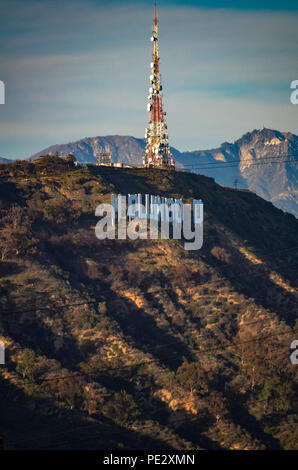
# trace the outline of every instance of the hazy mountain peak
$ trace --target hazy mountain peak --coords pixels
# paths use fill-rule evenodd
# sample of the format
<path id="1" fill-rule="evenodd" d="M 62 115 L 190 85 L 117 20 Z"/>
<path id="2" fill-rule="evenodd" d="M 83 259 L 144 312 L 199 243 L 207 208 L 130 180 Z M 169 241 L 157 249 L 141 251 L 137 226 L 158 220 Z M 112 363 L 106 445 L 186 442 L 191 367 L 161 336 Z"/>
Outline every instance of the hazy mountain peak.
<path id="1" fill-rule="evenodd" d="M 217 149 L 189 152 L 177 158 L 181 164 L 193 166 L 193 171 L 214 177 L 217 182 L 229 186 L 233 186 L 236 179 L 238 187 L 247 188 L 255 192 L 262 197 L 273 202 L 278 207 L 293 214 L 298 216 L 297 190 L 298 190 L 297 172 L 298 146 L 298 136 L 289 132 L 281 132 L 277 130 L 262 128 L 248 132 L 233 143 L 225 142 Z"/>
<path id="2" fill-rule="evenodd" d="M 9 163 L 12 161 L 8 159 L 0 156 L 0 163 Z"/>

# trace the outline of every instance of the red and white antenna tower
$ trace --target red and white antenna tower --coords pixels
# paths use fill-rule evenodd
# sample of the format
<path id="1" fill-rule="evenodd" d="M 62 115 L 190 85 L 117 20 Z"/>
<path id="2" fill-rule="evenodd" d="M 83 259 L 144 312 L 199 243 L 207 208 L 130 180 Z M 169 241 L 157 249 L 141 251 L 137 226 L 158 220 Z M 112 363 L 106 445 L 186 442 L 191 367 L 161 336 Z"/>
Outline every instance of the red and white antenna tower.
<path id="1" fill-rule="evenodd" d="M 168 141 L 168 137 L 167 126 L 165 122 L 165 117 L 166 113 L 163 111 L 162 98 L 162 89 L 160 77 L 160 61 L 158 47 L 158 26 L 156 2 L 155 3 L 155 12 L 153 30 L 153 36 L 150 38 L 153 43 L 153 48 L 152 61 L 150 65 L 151 69 L 150 84 L 147 109 L 150 114 L 149 125 L 146 130 L 145 136 L 146 140 L 146 146 L 145 155 L 143 158 L 143 166 L 148 167 L 174 169 L 175 165 L 170 151 L 170 147 Z"/>

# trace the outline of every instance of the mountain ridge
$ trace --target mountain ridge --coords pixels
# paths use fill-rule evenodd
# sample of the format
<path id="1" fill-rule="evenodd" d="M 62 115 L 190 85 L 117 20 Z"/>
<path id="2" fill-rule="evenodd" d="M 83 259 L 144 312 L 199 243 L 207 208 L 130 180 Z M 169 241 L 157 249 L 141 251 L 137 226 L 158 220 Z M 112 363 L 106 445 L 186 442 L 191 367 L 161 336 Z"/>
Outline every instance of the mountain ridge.
<path id="1" fill-rule="evenodd" d="M 298 218 L 298 189 L 297 170 L 298 150 L 298 136 L 289 132 L 284 132 L 263 128 L 245 134 L 233 143 L 225 142 L 215 149 L 199 151 L 185 152 L 178 157 L 179 163 L 195 167 L 192 171 L 213 177 L 218 183 L 233 187 L 234 181 L 238 180 L 238 186 L 252 190 L 262 197 L 272 202 L 278 207 L 293 214 Z M 195 166 L 202 167 L 196 170 Z"/>
<path id="2" fill-rule="evenodd" d="M 13 161 L 11 160 L 0 156 L 0 163 L 5 163 L 3 164 L 10 163 Z"/>
<path id="3" fill-rule="evenodd" d="M 245 134 L 233 143 L 227 142 L 222 143 L 218 148 L 207 150 L 197 150 L 182 152 L 171 146 L 171 150 L 179 168 L 185 168 L 196 173 L 212 177 L 219 183 L 229 187 L 234 186 L 236 179 L 238 187 L 252 190 L 262 197 L 274 203 L 278 208 L 291 213 L 298 217 L 298 192 L 297 169 L 294 156 L 292 162 L 287 161 L 286 155 L 292 154 L 298 156 L 298 136 L 289 132 L 282 132 L 275 130 L 263 128 L 254 130 Z M 98 136 L 85 138 L 67 144 L 53 145 L 31 156 L 29 160 L 33 160 L 42 155 L 60 153 L 66 154 L 73 153 L 79 162 L 94 162 L 96 158 L 94 154 L 107 145 L 111 148 L 113 161 L 131 165 L 141 165 L 145 147 L 145 140 L 129 136 L 112 135 L 103 137 Z M 270 161 L 270 157 L 278 162 Z"/>

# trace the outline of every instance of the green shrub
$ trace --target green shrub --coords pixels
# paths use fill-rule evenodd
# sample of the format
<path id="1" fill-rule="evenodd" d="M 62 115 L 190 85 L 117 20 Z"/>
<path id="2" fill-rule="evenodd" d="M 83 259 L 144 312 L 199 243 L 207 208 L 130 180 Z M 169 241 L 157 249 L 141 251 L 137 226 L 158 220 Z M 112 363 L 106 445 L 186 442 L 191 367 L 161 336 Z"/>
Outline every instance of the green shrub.
<path id="1" fill-rule="evenodd" d="M 135 420 L 140 414 L 138 407 L 132 395 L 128 394 L 124 389 L 119 392 L 115 393 L 112 399 L 107 402 L 102 408 L 103 414 L 109 418 L 121 423 L 128 422 Z"/>

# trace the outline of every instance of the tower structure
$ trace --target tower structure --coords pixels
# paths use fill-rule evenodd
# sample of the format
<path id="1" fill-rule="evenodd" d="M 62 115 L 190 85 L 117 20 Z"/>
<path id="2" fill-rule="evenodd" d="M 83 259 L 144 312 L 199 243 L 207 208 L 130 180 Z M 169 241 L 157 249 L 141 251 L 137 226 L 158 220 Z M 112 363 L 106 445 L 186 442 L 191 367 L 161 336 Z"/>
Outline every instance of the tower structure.
<path id="1" fill-rule="evenodd" d="M 111 157 L 112 155 L 109 146 L 105 146 L 104 148 L 99 148 L 99 152 L 95 152 L 94 155 L 96 158 L 96 165 L 99 166 L 111 166 Z"/>
<path id="2" fill-rule="evenodd" d="M 153 45 L 152 61 L 150 65 L 151 69 L 150 82 L 147 110 L 150 114 L 148 125 L 145 132 L 146 144 L 145 155 L 143 158 L 143 165 L 146 167 L 150 167 L 170 169 L 174 169 L 175 165 L 172 157 L 168 140 L 168 133 L 165 118 L 166 113 L 163 111 L 162 96 L 162 89 L 160 73 L 160 62 L 158 44 L 158 24 L 156 2 L 155 3 L 155 12 L 153 28 L 153 34 L 151 38 Z"/>

